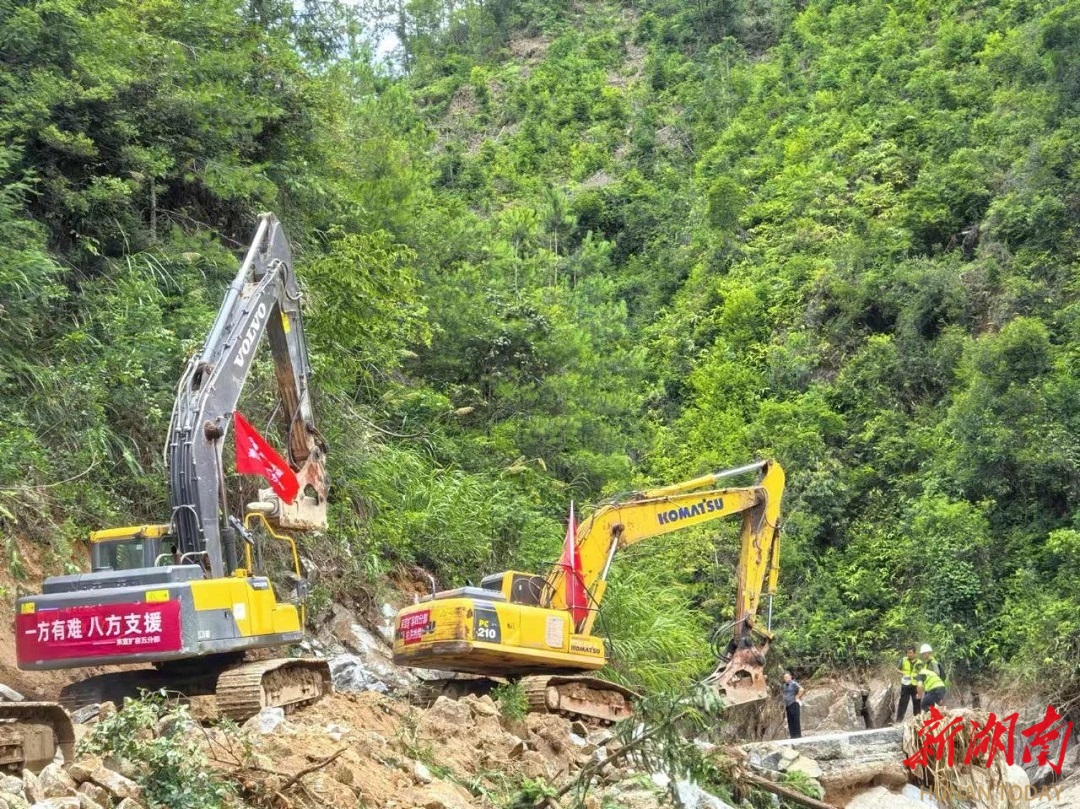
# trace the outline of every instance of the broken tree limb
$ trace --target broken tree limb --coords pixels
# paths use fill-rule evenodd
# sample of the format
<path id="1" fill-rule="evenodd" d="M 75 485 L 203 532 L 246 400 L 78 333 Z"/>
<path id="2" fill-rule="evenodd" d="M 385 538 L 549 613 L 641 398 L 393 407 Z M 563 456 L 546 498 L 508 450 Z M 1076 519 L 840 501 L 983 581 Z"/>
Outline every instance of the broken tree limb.
<path id="1" fill-rule="evenodd" d="M 305 776 L 326 766 L 332 762 L 339 756 L 345 752 L 348 748 L 342 747 L 326 758 L 310 766 L 299 771 L 283 784 L 278 791 L 283 793 L 295 783 Z"/>
<path id="2" fill-rule="evenodd" d="M 748 772 L 744 771 L 737 777 L 741 781 L 777 795 L 787 800 L 812 809 L 837 809 L 834 806 L 791 789 L 779 785 L 767 779 Z"/>

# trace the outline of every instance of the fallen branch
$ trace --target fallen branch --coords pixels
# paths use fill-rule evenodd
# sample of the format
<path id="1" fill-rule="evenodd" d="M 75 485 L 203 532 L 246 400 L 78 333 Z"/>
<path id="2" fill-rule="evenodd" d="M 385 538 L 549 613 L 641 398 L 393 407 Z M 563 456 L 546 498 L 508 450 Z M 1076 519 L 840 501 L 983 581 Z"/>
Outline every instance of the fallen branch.
<path id="1" fill-rule="evenodd" d="M 799 792 L 779 785 L 765 778 L 744 771 L 739 776 L 739 780 L 779 796 L 794 803 L 813 809 L 837 809 L 833 805 L 823 802 Z"/>
<path id="2" fill-rule="evenodd" d="M 592 762 L 581 770 L 577 777 L 561 788 L 554 797 L 556 802 L 579 785 L 591 783 L 592 778 L 605 766 L 621 759 L 643 746 L 662 731 L 664 727 L 658 726 L 640 735 L 636 736 L 633 740 L 602 760 Z M 672 719 L 670 723 L 675 723 L 687 715 L 688 711 L 683 711 Z M 551 798 L 546 798 L 538 806 L 542 807 L 547 806 L 547 802 Z"/>
<path id="3" fill-rule="evenodd" d="M 301 770 L 295 774 L 280 787 L 278 791 L 283 793 L 301 778 L 326 766 L 332 762 L 349 748 L 343 747 L 319 762 Z"/>

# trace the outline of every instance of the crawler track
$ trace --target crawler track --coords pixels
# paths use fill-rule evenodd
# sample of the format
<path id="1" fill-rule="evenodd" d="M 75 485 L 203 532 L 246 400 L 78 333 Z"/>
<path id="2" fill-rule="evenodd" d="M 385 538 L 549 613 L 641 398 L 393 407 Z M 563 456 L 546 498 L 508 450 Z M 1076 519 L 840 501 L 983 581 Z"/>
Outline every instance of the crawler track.
<path id="1" fill-rule="evenodd" d="M 68 715 L 61 706 L 55 703 L 26 702 L 10 703 L 0 703 L 0 768 L 17 772 L 26 769 L 37 772 L 52 761 L 57 749 L 61 750 L 65 763 L 74 761 L 75 736 L 73 725 Z"/>
<path id="2" fill-rule="evenodd" d="M 217 707 L 220 713 L 236 721 L 243 721 L 266 707 L 282 707 L 287 711 L 316 701 L 332 689 L 329 666 L 324 660 L 280 658 L 241 664 L 224 672 L 218 678 L 216 690 Z"/>
<path id="3" fill-rule="evenodd" d="M 584 676 L 535 676 L 523 678 L 522 682 L 531 711 L 557 713 L 567 716 L 599 720 L 612 723 L 628 717 L 633 713 L 633 704 L 639 696 L 634 691 L 617 684 L 596 677 Z"/>
<path id="4" fill-rule="evenodd" d="M 95 676 L 66 687 L 60 694 L 60 703 L 70 711 L 92 704 L 110 701 L 120 705 L 125 697 L 138 697 L 140 692 L 162 690 L 187 698 L 214 697 L 218 714 L 242 723 L 265 707 L 282 707 L 288 711 L 301 705 L 313 703 L 332 690 L 330 671 L 326 661 L 318 659 L 277 658 L 250 662 L 237 662 L 230 660 L 219 667 L 208 661 L 203 672 L 198 672 L 195 667 L 134 670 Z"/>

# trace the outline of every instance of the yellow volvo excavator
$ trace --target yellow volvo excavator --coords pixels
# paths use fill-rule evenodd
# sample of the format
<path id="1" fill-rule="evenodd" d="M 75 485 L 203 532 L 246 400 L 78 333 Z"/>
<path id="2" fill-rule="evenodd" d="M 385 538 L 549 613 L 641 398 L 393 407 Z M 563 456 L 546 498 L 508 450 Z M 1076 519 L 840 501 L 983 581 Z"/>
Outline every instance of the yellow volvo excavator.
<path id="1" fill-rule="evenodd" d="M 613 721 L 631 714 L 632 693 L 610 682 L 581 674 L 600 669 L 607 663 L 604 642 L 592 632 L 606 590 L 608 574 L 617 551 L 636 542 L 735 514 L 742 514 L 741 547 L 737 571 L 733 634 L 720 663 L 706 681 L 732 705 L 765 698 L 764 657 L 771 639 L 771 599 L 777 584 L 779 556 L 779 519 L 785 476 L 779 464 L 767 460 L 672 485 L 633 493 L 628 497 L 600 505 L 578 528 L 574 541 L 581 560 L 579 576 L 588 602 L 587 610 L 569 608 L 565 577 L 571 574 L 563 563 L 555 565 L 546 576 L 514 571 L 486 576 L 479 587 L 465 587 L 433 594 L 396 614 L 393 661 L 400 665 L 522 680 L 531 709 L 574 714 Z M 758 471 L 757 483 L 746 487 L 716 488 L 720 480 Z M 761 595 L 769 596 L 769 620 L 763 629 L 756 623 Z"/>
<path id="2" fill-rule="evenodd" d="M 285 658 L 245 661 L 246 652 L 301 641 L 306 584 L 293 541 L 274 528 L 313 529 L 326 528 L 325 450 L 314 422 L 309 387 L 310 370 L 300 309 L 300 295 L 285 234 L 274 216 L 265 214 L 200 354 L 191 359 L 179 385 L 166 447 L 171 512 L 167 523 L 101 530 L 88 537 L 92 572 L 47 578 L 39 595 L 18 598 L 16 610 L 16 659 L 21 670 L 39 670 L 122 664 L 154 664 L 144 668 L 93 677 L 66 688 L 60 702 L 69 709 L 161 688 L 191 696 L 215 696 L 219 713 L 241 721 L 267 706 L 300 704 L 318 699 L 331 685 L 326 661 Z M 222 444 L 263 334 L 269 337 L 282 409 L 289 427 L 288 458 L 300 484 L 300 493 L 290 505 L 263 489 L 242 520 L 230 514 L 226 501 Z M 58 746 L 70 747 L 71 727 L 59 705 L 0 704 L 1 743 L 11 766 L 45 758 L 41 728 L 51 726 Z M 262 567 L 264 547 L 282 541 L 292 565 L 286 600 L 280 600 Z"/>

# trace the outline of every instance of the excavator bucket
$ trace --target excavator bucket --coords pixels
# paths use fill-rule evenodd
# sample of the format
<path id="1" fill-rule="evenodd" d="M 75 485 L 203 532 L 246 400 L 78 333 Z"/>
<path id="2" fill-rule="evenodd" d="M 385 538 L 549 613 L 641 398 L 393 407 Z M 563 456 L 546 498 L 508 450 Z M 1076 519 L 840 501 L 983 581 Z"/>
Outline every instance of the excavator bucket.
<path id="1" fill-rule="evenodd" d="M 58 703 L 2 702 L 0 706 L 0 770 L 18 772 L 26 768 L 36 773 L 53 761 L 57 750 L 61 751 L 65 762 L 74 762 L 75 735 L 73 725 L 68 714 Z"/>
<path id="2" fill-rule="evenodd" d="M 739 705 L 764 700 L 768 695 L 764 666 L 767 647 L 748 646 L 737 649 L 727 663 L 722 663 L 706 681 L 715 692 L 723 698 L 727 706 Z"/>

